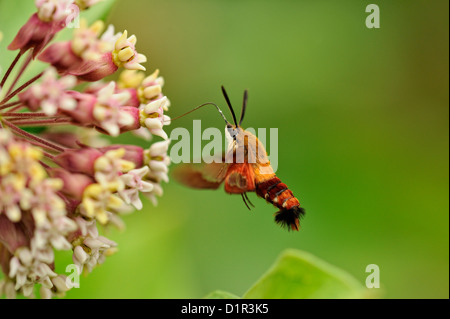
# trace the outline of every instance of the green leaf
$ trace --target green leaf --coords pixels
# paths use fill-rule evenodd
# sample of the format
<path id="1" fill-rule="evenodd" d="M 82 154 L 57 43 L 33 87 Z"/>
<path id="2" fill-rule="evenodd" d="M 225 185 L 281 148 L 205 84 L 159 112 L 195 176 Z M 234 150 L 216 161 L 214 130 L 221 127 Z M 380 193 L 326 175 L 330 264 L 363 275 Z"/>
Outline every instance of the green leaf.
<path id="1" fill-rule="evenodd" d="M 239 299 L 241 298 L 231 293 L 222 291 L 221 290 L 217 290 L 210 293 L 206 296 L 205 295 L 204 299 Z"/>
<path id="2" fill-rule="evenodd" d="M 306 252 L 290 249 L 282 253 L 273 266 L 244 294 L 243 298 L 256 299 L 304 299 L 309 298 L 313 299 L 350 298 L 366 298 L 370 296 L 367 289 L 362 286 L 356 279 L 344 271 Z"/>
<path id="3" fill-rule="evenodd" d="M 0 77 L 2 76 L 17 54 L 19 50 L 13 51 L 7 50 L 7 47 L 12 41 L 21 27 L 26 23 L 32 14 L 36 12 L 36 8 L 33 0 L 20 1 L 0 0 L 0 31 L 3 35 L 3 39 L 0 43 Z M 105 0 L 80 13 L 80 17 L 86 19 L 89 24 L 100 19 L 105 20 L 114 5 L 115 0 Z M 26 79 L 38 73 L 44 69 L 47 64 L 34 60 L 21 79 Z M 70 28 L 66 28 L 58 33 L 54 41 L 62 41 L 70 39 L 73 33 L 74 29 Z M 21 60 L 25 60 L 22 56 Z M 13 73 L 9 80 L 13 77 Z"/>

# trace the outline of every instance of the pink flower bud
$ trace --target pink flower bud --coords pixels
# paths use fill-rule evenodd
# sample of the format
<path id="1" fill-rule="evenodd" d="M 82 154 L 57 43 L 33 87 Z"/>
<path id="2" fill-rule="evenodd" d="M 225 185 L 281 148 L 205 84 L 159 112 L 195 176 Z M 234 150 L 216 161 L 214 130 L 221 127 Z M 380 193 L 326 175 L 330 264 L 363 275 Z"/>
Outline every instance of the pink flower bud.
<path id="1" fill-rule="evenodd" d="M 97 149 L 93 148 L 86 147 L 86 148 L 66 150 L 55 157 L 55 163 L 67 170 L 71 172 L 87 174 L 87 175 L 92 176 L 94 175 L 94 164 L 96 159 L 97 159 L 104 154 Z"/>
<path id="2" fill-rule="evenodd" d="M 67 90 L 73 88 L 76 84 L 76 77 L 68 75 L 69 76 L 58 77 L 57 72 L 55 68 L 48 68 L 43 75 L 40 83 L 31 85 L 25 92 L 19 94 L 19 100 L 25 105 L 32 110 L 42 109 L 43 112 L 50 116 L 57 114 L 59 110 L 73 110 L 77 104 L 76 100 L 67 94 Z"/>
<path id="3" fill-rule="evenodd" d="M 19 100 L 31 110 L 36 111 L 40 108 L 41 104 L 41 99 L 36 96 L 33 92 L 32 90 L 28 89 L 18 95 Z"/>
<path id="4" fill-rule="evenodd" d="M 77 148 L 80 146 L 77 142 L 79 141 L 79 137 L 77 134 L 70 132 L 63 132 L 61 131 L 53 132 L 49 131 L 51 132 L 43 132 L 41 136 L 45 139 L 49 140 L 50 141 L 55 142 L 60 145 L 63 146 L 70 148 Z"/>
<path id="5" fill-rule="evenodd" d="M 128 88 L 124 89 L 118 89 L 117 88 L 116 93 L 127 92 L 130 94 L 130 98 L 127 102 L 126 105 L 136 107 L 134 108 L 139 108 L 140 104 L 141 104 L 138 96 L 138 92 L 137 89 L 133 88 Z"/>
<path id="6" fill-rule="evenodd" d="M 96 97 L 90 94 L 86 94 L 75 91 L 68 91 L 67 94 L 71 96 L 77 103 L 77 107 L 73 110 L 64 110 L 64 113 L 69 115 L 76 121 L 82 124 L 88 125 L 93 123 L 95 119 L 93 113 L 94 108 L 97 101 Z"/>
<path id="7" fill-rule="evenodd" d="M 87 85 L 83 91 L 83 93 L 92 94 L 96 96 L 98 96 L 99 92 L 104 88 L 109 85 L 109 82 L 97 81 L 99 82 L 94 82 Z"/>
<path id="8" fill-rule="evenodd" d="M 60 74 L 68 74 L 71 70 L 75 70 L 83 63 L 83 59 L 74 53 L 71 47 L 71 41 L 65 42 L 59 42 L 52 44 L 47 48 L 38 56 L 38 60 L 48 63 L 55 67 Z"/>
<path id="9" fill-rule="evenodd" d="M 132 106 L 123 106 L 125 107 L 121 107 L 121 111 L 127 113 L 132 116 L 133 120 L 133 121 L 130 125 L 121 126 L 120 131 L 121 129 L 121 133 L 125 132 L 139 129 L 141 127 L 140 120 L 140 114 L 139 109 Z"/>
<path id="10" fill-rule="evenodd" d="M 139 168 L 143 166 L 144 162 L 144 149 L 138 146 L 134 145 L 128 145 L 114 144 L 116 145 L 111 145 L 106 147 L 100 148 L 98 150 L 104 153 L 108 152 L 108 151 L 117 149 L 122 148 L 126 150 L 125 154 L 122 159 L 125 160 L 132 162 L 135 164 L 136 168 Z"/>
<path id="11" fill-rule="evenodd" d="M 10 253 L 14 253 L 17 248 L 24 246 L 28 246 L 33 235 L 34 229 L 34 224 L 32 218 L 30 214 L 24 214 L 20 222 L 14 223 L 9 220 L 4 214 L 0 214 L 0 243 L 4 245 L 8 249 Z"/>
<path id="12" fill-rule="evenodd" d="M 9 267 L 10 261 L 10 260 L 13 256 L 6 247 L 5 244 L 4 246 L 0 240 L 0 264 L 1 270 L 4 274 L 8 274 L 10 270 L 10 265 Z M 11 283 L 13 286 L 13 287 L 15 286 Z M 1 220 L 0 222 L 1 224 Z"/>
<path id="13" fill-rule="evenodd" d="M 104 53 L 99 59 L 95 60 L 89 60 L 85 61 L 80 65 L 69 72 L 69 74 L 75 75 L 81 80 L 91 82 L 97 81 L 102 79 L 112 74 L 117 71 L 118 67 L 113 61 L 111 52 Z"/>
<path id="14" fill-rule="evenodd" d="M 61 190 L 62 193 L 75 199 L 81 200 L 84 191 L 86 187 L 95 182 L 92 178 L 88 176 L 83 174 L 71 173 L 68 171 L 61 168 L 52 168 L 47 171 L 51 177 L 58 178 L 62 180 L 64 184 L 64 186 Z"/>
<path id="15" fill-rule="evenodd" d="M 34 13 L 26 23 L 19 31 L 14 39 L 8 47 L 9 50 L 15 50 L 20 49 L 23 54 L 26 51 L 31 48 L 34 48 L 33 53 L 33 58 L 51 41 L 55 34 L 63 28 L 63 24 L 59 21 L 50 21 L 46 22 L 39 19 L 38 14 Z"/>

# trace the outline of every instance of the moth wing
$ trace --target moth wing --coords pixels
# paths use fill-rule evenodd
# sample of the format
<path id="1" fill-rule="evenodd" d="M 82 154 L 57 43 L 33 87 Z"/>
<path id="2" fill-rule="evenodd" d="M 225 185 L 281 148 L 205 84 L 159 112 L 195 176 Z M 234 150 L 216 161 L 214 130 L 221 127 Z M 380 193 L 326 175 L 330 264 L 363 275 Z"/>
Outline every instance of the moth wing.
<path id="1" fill-rule="evenodd" d="M 263 144 L 254 136 L 254 141 L 250 142 L 246 144 L 247 148 L 247 156 L 249 162 L 253 164 L 257 180 L 270 178 L 274 176 L 274 172 L 267 154 L 267 152 Z"/>
<path id="2" fill-rule="evenodd" d="M 255 174 L 253 165 L 246 163 L 235 163 L 230 165 L 226 174 L 225 183 L 225 191 L 229 193 L 236 194 L 240 194 L 253 191 L 255 190 Z"/>
<path id="3" fill-rule="evenodd" d="M 173 176 L 175 180 L 184 185 L 192 188 L 203 189 L 217 189 L 221 185 L 225 178 L 228 168 L 229 164 L 221 161 L 221 159 L 219 159 L 210 163 L 188 163 L 179 165 L 173 169 Z"/>

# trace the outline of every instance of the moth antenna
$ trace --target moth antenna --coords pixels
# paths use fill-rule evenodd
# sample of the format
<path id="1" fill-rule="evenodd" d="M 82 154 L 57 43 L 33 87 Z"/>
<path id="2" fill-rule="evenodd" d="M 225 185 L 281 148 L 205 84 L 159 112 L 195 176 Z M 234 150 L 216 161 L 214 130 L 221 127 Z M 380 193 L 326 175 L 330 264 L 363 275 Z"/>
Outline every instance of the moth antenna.
<path id="1" fill-rule="evenodd" d="M 223 95 L 224 95 L 225 99 L 230 110 L 232 114 L 233 119 L 236 126 L 238 126 L 237 119 L 236 121 L 236 116 L 231 104 L 230 100 L 223 85 L 221 87 Z"/>
<path id="2" fill-rule="evenodd" d="M 216 104 L 211 102 L 207 102 L 207 103 L 202 104 L 187 112 L 181 115 L 166 121 L 163 122 L 170 122 L 174 120 L 178 119 L 195 111 L 207 105 L 214 105 L 224 120 L 227 125 L 231 125 L 230 124 L 227 120 L 222 111 Z"/>
<path id="3" fill-rule="evenodd" d="M 239 122 L 239 126 L 241 126 L 242 121 L 243 121 L 246 109 L 248 97 L 248 90 L 246 90 L 244 91 L 243 104 L 241 114 L 240 120 Z"/>

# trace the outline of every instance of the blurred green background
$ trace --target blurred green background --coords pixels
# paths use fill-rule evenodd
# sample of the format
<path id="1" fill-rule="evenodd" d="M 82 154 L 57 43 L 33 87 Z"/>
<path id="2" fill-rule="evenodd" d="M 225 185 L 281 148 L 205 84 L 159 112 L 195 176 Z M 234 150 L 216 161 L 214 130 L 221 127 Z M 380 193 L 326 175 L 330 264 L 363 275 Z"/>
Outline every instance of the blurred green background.
<path id="1" fill-rule="evenodd" d="M 228 195 L 221 189 L 217 191 L 191 190 L 172 182 L 165 186 L 165 193 L 156 209 L 147 202 L 143 211 L 125 217 L 126 232 L 111 231 L 108 236 L 119 243 L 119 252 L 81 281 L 81 288 L 68 292 L 68 298 L 200 298 L 218 288 L 241 296 L 264 273 L 283 249 L 292 247 L 305 250 L 347 271 L 364 284 L 366 264 L 378 264 L 384 298 L 449 298 L 448 131 L 449 76 L 448 71 L 448 1 L 284 1 L 167 0 L 163 1 L 129 0 L 118 2 L 108 20 L 119 30 L 126 29 L 138 37 L 137 49 L 148 56 L 147 71 L 159 68 L 166 81 L 164 91 L 172 103 L 169 115 L 175 117 L 204 102 L 213 101 L 225 107 L 219 85 L 225 85 L 235 106 L 240 106 L 244 89 L 249 89 L 249 104 L 243 127 L 278 128 L 279 141 L 277 174 L 294 192 L 307 211 L 299 233 L 283 231 L 273 221 L 274 208 L 252 194 L 250 198 L 257 208 L 249 212 L 239 196 Z M 205 108 L 173 123 L 170 128 L 185 127 L 191 130 L 193 119 L 202 119 L 202 126 L 223 128 L 223 121 L 213 109 Z M 371 3 L 379 4 L 381 14 L 381 29 L 367 29 L 365 6 Z"/>

